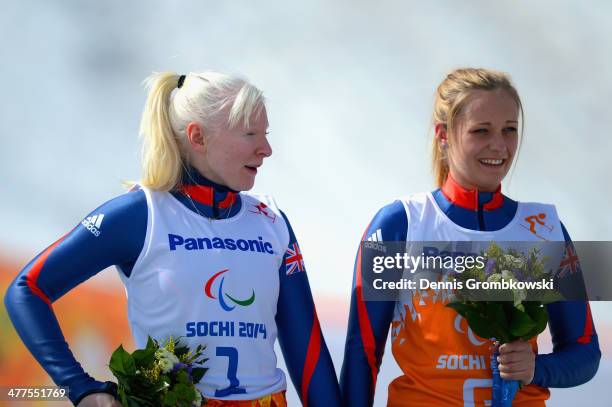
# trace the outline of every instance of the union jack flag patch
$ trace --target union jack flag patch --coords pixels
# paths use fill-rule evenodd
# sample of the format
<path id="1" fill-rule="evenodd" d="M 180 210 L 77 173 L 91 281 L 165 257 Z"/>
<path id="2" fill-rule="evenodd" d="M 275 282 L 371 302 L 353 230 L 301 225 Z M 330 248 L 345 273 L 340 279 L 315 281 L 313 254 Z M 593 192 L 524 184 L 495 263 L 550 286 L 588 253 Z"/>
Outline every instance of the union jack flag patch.
<path id="1" fill-rule="evenodd" d="M 565 250 L 564 257 L 561 262 L 557 271 L 556 275 L 558 278 L 562 278 L 577 272 L 581 272 L 580 263 L 573 244 L 567 242 Z"/>
<path id="2" fill-rule="evenodd" d="M 304 272 L 305 268 L 303 259 L 302 254 L 297 243 L 292 243 L 288 248 L 286 252 L 284 261 L 286 269 L 286 275 L 290 275 L 295 273 Z"/>

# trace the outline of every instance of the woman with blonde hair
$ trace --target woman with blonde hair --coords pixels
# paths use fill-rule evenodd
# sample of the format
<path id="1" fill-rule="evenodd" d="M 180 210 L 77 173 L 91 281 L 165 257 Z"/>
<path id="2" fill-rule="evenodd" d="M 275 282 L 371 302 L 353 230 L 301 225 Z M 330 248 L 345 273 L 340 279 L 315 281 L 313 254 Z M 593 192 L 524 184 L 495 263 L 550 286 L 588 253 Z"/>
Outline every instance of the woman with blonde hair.
<path id="1" fill-rule="evenodd" d="M 145 348 L 148 335 L 160 341 L 172 337 L 183 337 L 190 348 L 205 344 L 208 370 L 197 387 L 211 405 L 244 406 L 285 406 L 286 375 L 277 367 L 274 343 L 278 337 L 285 361 L 303 405 L 328 406 L 339 405 L 339 391 L 331 359 L 322 336 L 298 243 L 286 216 L 270 197 L 247 193 L 265 159 L 273 153 L 267 138 L 268 120 L 262 91 L 239 77 L 210 72 L 179 75 L 167 72 L 148 77 L 150 90 L 140 125 L 144 143 L 141 181 L 126 194 L 114 198 L 88 214 L 80 224 L 32 260 L 16 278 L 5 296 L 6 308 L 22 340 L 57 385 L 68 386 L 71 402 L 82 407 L 119 405 L 113 395 L 114 383 L 103 383 L 89 376 L 74 358 L 56 320 L 51 304 L 71 289 L 110 265 L 116 265 L 128 295 L 128 318 L 137 348 Z"/>
<path id="2" fill-rule="evenodd" d="M 568 247 L 572 245 L 569 235 L 559 220 L 555 207 L 547 204 L 517 202 L 502 194 L 501 184 L 517 154 L 522 106 L 518 93 L 506 74 L 488 69 L 465 68 L 452 71 L 437 88 L 433 117 L 433 163 L 437 187 L 433 192 L 414 194 L 386 205 L 374 217 L 362 239 L 381 242 L 482 241 L 565 241 Z M 340 383 L 344 404 L 353 407 L 372 405 L 377 377 L 388 332 L 392 326 L 392 352 L 404 374 L 389 384 L 388 406 L 460 406 L 491 405 L 492 370 L 488 363 L 494 350 L 489 341 L 474 335 L 460 315 L 446 305 L 451 297 L 403 290 L 396 301 L 365 301 L 364 290 L 365 285 L 361 246 L 357 256 L 347 339 Z M 549 395 L 548 388 L 577 386 L 590 380 L 597 370 L 600 357 L 598 341 L 587 301 L 566 301 L 547 304 L 554 352 L 538 355 L 535 338 L 528 342 L 518 340 L 499 347 L 499 371 L 502 379 L 518 381 L 524 385 L 516 395 L 513 406 L 543 406 Z M 536 213 L 538 222 L 528 222 Z"/>

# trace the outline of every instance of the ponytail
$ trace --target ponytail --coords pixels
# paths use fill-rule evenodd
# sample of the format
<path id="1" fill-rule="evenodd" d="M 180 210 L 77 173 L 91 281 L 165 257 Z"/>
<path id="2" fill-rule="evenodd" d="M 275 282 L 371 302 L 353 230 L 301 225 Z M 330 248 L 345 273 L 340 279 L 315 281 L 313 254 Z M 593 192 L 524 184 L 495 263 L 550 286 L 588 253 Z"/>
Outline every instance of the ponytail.
<path id="1" fill-rule="evenodd" d="M 264 99 L 261 91 L 241 78 L 235 76 L 213 72 L 191 73 L 181 76 L 173 72 L 163 72 L 150 75 L 144 82 L 149 91 L 142 116 L 139 135 L 143 138 L 142 159 L 142 176 L 138 184 L 156 191 L 170 191 L 180 184 L 184 168 L 189 164 L 189 155 L 186 129 L 189 123 L 198 123 L 209 136 L 213 137 L 223 128 L 230 128 L 241 122 L 248 127 L 251 114 L 260 114 L 265 111 Z M 134 183 L 123 183 L 129 187 Z"/>
<path id="2" fill-rule="evenodd" d="M 164 72 L 151 75 L 144 81 L 149 91 L 142 117 L 140 128 L 140 134 L 143 139 L 142 160 L 142 178 L 139 185 L 156 190 L 167 191 L 172 189 L 179 183 L 182 171 L 182 156 L 178 138 L 172 128 L 170 117 L 171 92 L 178 87 L 179 74 L 171 72 Z"/>

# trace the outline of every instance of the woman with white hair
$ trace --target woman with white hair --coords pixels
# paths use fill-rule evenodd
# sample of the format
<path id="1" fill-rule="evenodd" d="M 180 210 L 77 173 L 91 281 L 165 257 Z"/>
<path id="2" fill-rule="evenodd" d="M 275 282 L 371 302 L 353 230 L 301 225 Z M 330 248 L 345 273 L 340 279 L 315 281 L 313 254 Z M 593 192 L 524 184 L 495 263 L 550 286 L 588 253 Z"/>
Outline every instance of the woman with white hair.
<path id="1" fill-rule="evenodd" d="M 113 395 L 114 383 L 103 383 L 89 376 L 74 358 L 62 334 L 50 304 L 63 294 L 108 266 L 116 265 L 128 295 L 128 318 L 137 348 L 145 348 L 148 335 L 160 341 L 172 337 L 183 337 L 190 349 L 204 344 L 207 372 L 197 387 L 212 405 L 260 405 L 285 406 L 286 378 L 278 367 L 273 347 L 277 336 L 290 374 L 303 405 L 339 405 L 339 390 L 331 359 L 322 336 L 298 244 L 287 218 L 270 197 L 244 193 L 252 188 L 260 166 L 273 153 L 267 137 L 268 120 L 261 90 L 235 76 L 209 72 L 180 75 L 166 72 L 152 75 L 148 80 L 150 90 L 140 128 L 144 140 L 142 178 L 128 193 L 114 198 L 88 214 L 80 224 L 28 263 L 9 288 L 4 302 L 21 339 L 57 385 L 69 387 L 71 402 L 82 407 L 120 405 Z"/>

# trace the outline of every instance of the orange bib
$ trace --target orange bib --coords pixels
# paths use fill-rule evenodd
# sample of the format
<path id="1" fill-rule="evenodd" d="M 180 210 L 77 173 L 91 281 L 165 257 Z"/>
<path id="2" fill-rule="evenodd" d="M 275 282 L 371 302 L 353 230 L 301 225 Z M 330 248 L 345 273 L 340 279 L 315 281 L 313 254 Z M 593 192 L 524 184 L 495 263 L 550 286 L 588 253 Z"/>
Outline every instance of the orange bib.
<path id="1" fill-rule="evenodd" d="M 398 301 L 392 328 L 392 352 L 404 375 L 397 378 L 389 385 L 389 393 L 388 406 L 485 406 L 490 405 L 491 395 L 491 377 L 490 360 L 493 349 L 492 341 L 476 336 L 468 326 L 466 320 L 453 310 L 445 306 L 448 300 L 443 291 L 426 290 L 421 292 L 416 291 L 411 298 L 402 303 Z M 550 394 L 548 389 L 533 385 L 523 387 L 516 395 L 513 406 L 529 407 L 544 406 Z M 530 342 L 537 354 L 537 343 L 535 337 Z"/>

